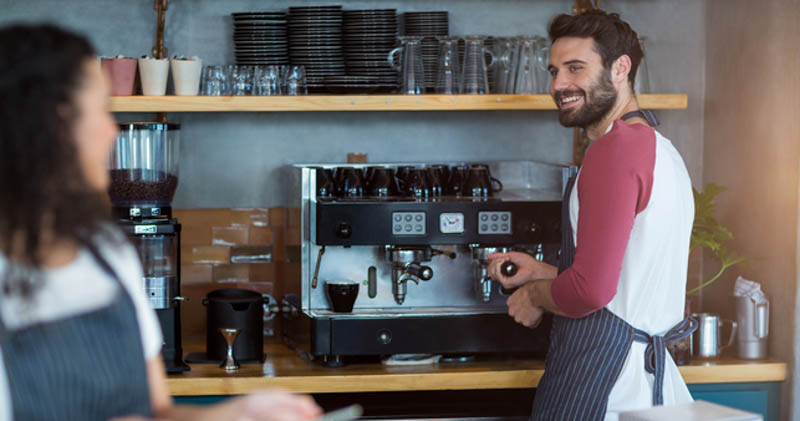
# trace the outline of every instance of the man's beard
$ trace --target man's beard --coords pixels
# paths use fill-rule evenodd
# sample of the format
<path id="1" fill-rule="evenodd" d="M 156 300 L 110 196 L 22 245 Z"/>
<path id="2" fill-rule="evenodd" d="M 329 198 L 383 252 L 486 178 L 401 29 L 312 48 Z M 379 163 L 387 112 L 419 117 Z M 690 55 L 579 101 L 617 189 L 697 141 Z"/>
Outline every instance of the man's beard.
<path id="1" fill-rule="evenodd" d="M 575 95 L 581 95 L 584 100 L 584 104 L 580 107 L 567 109 L 559 111 L 559 120 L 562 125 L 566 127 L 578 127 L 585 128 L 599 121 L 603 118 L 610 112 L 617 100 L 617 93 L 610 78 L 610 70 L 606 69 L 602 71 L 598 81 L 590 87 L 588 92 L 581 90 L 563 91 L 557 92 L 556 98 L 560 98 L 569 97 Z"/>

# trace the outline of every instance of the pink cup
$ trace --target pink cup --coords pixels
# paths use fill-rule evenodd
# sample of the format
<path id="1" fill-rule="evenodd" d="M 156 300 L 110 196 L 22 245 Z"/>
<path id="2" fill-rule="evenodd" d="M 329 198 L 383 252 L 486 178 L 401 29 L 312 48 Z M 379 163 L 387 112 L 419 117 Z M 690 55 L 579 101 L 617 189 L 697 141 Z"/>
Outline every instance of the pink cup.
<path id="1" fill-rule="evenodd" d="M 136 73 L 138 65 L 138 60 L 131 58 L 102 58 L 101 63 L 101 68 L 107 72 L 111 81 L 111 86 L 112 96 L 130 96 L 134 94 L 134 86 Z"/>

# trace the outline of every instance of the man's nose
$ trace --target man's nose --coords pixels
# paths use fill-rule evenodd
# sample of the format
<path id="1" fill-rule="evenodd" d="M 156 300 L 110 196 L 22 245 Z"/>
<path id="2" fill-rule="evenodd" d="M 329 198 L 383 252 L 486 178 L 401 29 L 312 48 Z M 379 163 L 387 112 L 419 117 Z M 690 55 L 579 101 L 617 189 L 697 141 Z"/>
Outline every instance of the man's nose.
<path id="1" fill-rule="evenodd" d="M 551 92 L 555 92 L 569 88 L 569 83 L 568 78 L 557 73 L 552 79 L 550 89 Z"/>

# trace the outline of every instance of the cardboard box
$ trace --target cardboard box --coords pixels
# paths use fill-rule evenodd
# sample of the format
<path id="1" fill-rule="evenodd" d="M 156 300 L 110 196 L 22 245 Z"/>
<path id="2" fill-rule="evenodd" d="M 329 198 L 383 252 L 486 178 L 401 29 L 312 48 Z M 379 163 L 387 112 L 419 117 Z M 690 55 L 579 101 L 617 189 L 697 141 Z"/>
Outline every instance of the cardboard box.
<path id="1" fill-rule="evenodd" d="M 213 266 L 213 281 L 219 283 L 236 283 L 249 281 L 250 275 L 248 265 L 234 264 L 222 264 Z"/>
<path id="2" fill-rule="evenodd" d="M 248 245 L 250 241 L 250 226 L 232 226 L 230 227 L 212 227 L 212 240 L 211 245 L 226 246 L 237 246 Z"/>
<path id="3" fill-rule="evenodd" d="M 206 264 L 183 264 L 181 267 L 180 279 L 181 285 L 208 283 L 212 281 L 212 265 Z"/>
<path id="4" fill-rule="evenodd" d="M 250 226 L 265 227 L 271 225 L 269 214 L 269 210 L 265 208 L 244 208 L 240 209 L 231 209 L 231 216 L 232 214 L 231 224 L 239 226 Z"/>
<path id="5" fill-rule="evenodd" d="M 225 264 L 231 262 L 231 248 L 222 246 L 191 246 L 187 247 L 182 247 L 181 256 L 182 264 Z"/>
<path id="6" fill-rule="evenodd" d="M 254 226 L 249 228 L 249 240 L 248 244 L 252 246 L 270 246 L 274 245 L 275 235 L 275 228 L 271 227 L 260 227 Z"/>
<path id="7" fill-rule="evenodd" d="M 281 227 L 286 226 L 286 221 L 287 217 L 285 208 L 269 208 L 269 224 L 272 226 Z"/>

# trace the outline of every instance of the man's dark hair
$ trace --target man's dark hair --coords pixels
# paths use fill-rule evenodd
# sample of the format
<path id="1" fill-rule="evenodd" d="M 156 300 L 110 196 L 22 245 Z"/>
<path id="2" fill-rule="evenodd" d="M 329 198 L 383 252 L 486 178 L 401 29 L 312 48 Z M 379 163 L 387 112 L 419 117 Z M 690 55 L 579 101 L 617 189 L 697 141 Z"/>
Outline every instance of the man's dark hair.
<path id="1" fill-rule="evenodd" d="M 15 292 L 28 297 L 36 285 L 43 258 L 43 233 L 50 235 L 50 240 L 67 241 L 80 246 L 88 244 L 94 235 L 102 232 L 108 209 L 104 193 L 92 190 L 87 184 L 73 131 L 80 112 L 75 98 L 85 82 L 87 61 L 96 55 L 86 38 L 50 25 L 17 25 L 0 29 L 0 120 L 4 128 L 0 131 L 0 251 L 7 259 L 7 271 L 0 271 L 0 284 L 6 293 Z"/>
<path id="2" fill-rule="evenodd" d="M 610 69 L 613 62 L 622 55 L 628 55 L 631 60 L 631 67 L 628 79 L 633 90 L 636 73 L 644 54 L 639 42 L 638 35 L 627 22 L 623 21 L 617 13 L 607 13 L 598 9 L 592 9 L 577 15 L 562 14 L 555 17 L 550 24 L 548 32 L 551 43 L 563 37 L 593 38 L 596 52 L 601 56 L 604 68 Z"/>

